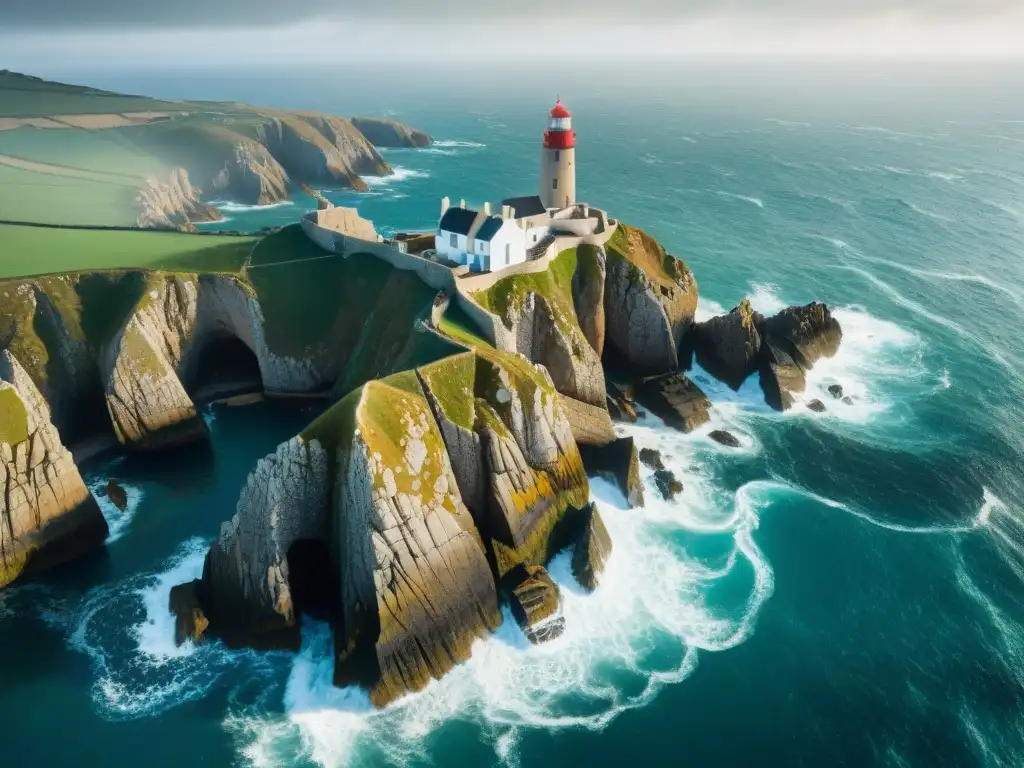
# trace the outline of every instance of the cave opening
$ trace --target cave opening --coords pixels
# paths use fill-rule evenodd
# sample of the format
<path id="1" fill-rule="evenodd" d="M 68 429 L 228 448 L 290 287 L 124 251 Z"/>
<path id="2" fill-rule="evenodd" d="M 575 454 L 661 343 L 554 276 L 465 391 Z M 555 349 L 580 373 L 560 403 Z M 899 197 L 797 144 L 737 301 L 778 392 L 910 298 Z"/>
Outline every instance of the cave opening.
<path id="1" fill-rule="evenodd" d="M 324 541 L 312 539 L 299 539 L 290 546 L 287 555 L 289 588 L 296 617 L 303 614 L 320 621 L 331 621 L 337 615 L 341 597 L 339 581 L 331 562 L 330 549 Z"/>
<path id="2" fill-rule="evenodd" d="M 195 362 L 189 388 L 189 393 L 195 401 L 259 391 L 263 388 L 261 372 L 257 358 L 245 343 L 236 337 L 224 336 L 210 340 L 203 346 Z"/>

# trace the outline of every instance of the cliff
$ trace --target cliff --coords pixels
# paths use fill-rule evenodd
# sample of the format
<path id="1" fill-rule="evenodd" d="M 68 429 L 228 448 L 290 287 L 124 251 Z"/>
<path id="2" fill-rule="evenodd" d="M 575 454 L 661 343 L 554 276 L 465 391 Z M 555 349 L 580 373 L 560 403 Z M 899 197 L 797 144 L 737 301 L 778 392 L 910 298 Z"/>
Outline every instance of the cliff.
<path id="1" fill-rule="evenodd" d="M 0 486 L 5 490 L 0 497 L 0 589 L 24 574 L 33 573 L 74 558 L 103 542 L 108 532 L 107 525 L 50 419 L 49 407 L 9 349 L 0 353 Z"/>
<path id="2" fill-rule="evenodd" d="M 360 133 L 368 139 L 376 147 L 424 147 L 432 144 L 432 139 L 428 134 L 401 123 L 386 119 L 367 117 L 352 117 L 352 123 Z"/>

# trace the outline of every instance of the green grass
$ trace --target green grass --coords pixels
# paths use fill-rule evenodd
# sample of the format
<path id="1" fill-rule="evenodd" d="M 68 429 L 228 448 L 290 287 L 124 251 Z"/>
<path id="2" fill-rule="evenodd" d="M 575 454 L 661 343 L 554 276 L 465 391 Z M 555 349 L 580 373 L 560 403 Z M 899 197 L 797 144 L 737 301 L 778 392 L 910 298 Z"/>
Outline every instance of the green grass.
<path id="1" fill-rule="evenodd" d="M 687 277 L 688 270 L 683 263 L 669 254 L 665 250 L 654 238 L 643 231 L 621 224 L 606 244 L 606 251 L 611 258 L 619 257 L 626 260 L 645 273 L 655 284 L 670 287 L 678 284 Z"/>
<path id="2" fill-rule="evenodd" d="M 473 430 L 475 418 L 474 396 L 476 365 L 476 355 L 468 352 L 451 356 L 419 368 L 418 372 L 437 401 L 446 418 L 455 424 L 469 430 Z"/>
<path id="3" fill-rule="evenodd" d="M 0 225 L 0 279 L 44 274 L 138 268 L 182 271 L 238 272 L 258 238 L 153 231 L 118 231 L 86 230 Z"/>
<path id="4" fill-rule="evenodd" d="M 181 105 L 138 96 L 121 95 L 86 87 L 51 82 L 10 72 L 0 70 L 0 116 L 45 116 L 57 114 L 96 114 L 153 110 L 181 109 Z"/>
<path id="5" fill-rule="evenodd" d="M 23 404 L 15 389 L 11 388 L 0 389 L 0 443 L 6 443 L 12 446 L 16 445 L 28 439 L 27 413 Z"/>
<path id="6" fill-rule="evenodd" d="M 509 319 L 515 309 L 521 307 L 529 293 L 539 294 L 547 300 L 554 316 L 553 320 L 570 339 L 580 333 L 572 297 L 572 280 L 577 264 L 577 254 L 575 248 L 561 252 L 552 262 L 546 271 L 514 275 L 500 280 L 489 288 L 473 295 L 480 305 L 489 311 L 505 319 Z"/>
<path id="7" fill-rule="evenodd" d="M 260 240 L 252 252 L 251 266 L 258 267 L 262 265 L 318 258 L 330 255 L 328 251 L 322 249 L 306 236 L 299 224 L 292 224 Z"/>
<path id="8" fill-rule="evenodd" d="M 62 225 L 132 226 L 138 222 L 135 202 L 138 186 L 111 179 L 81 179 L 23 169 L 0 164 L 0 220 Z M 7 244 L 0 242 L 1 249 Z"/>
<path id="9" fill-rule="evenodd" d="M 472 347 L 489 344 L 482 336 L 479 329 L 469 316 L 454 299 L 449 305 L 439 324 L 439 330 L 454 340 Z"/>

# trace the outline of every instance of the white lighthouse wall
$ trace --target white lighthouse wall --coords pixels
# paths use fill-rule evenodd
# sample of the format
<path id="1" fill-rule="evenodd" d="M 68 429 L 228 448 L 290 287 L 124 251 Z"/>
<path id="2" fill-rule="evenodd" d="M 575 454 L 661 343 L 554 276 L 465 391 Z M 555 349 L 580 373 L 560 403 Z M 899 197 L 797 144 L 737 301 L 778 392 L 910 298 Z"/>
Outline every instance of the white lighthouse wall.
<path id="1" fill-rule="evenodd" d="M 574 205 L 576 201 L 576 181 L 575 148 L 565 149 L 550 149 L 543 146 L 542 151 L 540 190 L 540 196 L 546 208 L 553 208 L 560 209 Z"/>

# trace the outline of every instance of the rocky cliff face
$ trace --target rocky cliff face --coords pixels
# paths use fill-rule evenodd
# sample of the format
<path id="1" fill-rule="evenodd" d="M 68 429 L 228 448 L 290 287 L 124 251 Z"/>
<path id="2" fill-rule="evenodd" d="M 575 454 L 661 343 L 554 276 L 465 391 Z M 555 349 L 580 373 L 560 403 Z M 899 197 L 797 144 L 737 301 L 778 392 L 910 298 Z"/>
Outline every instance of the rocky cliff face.
<path id="1" fill-rule="evenodd" d="M 178 167 L 172 170 L 167 179 L 148 179 L 138 192 L 135 201 L 138 212 L 137 220 L 139 228 L 176 229 L 186 231 L 194 231 L 193 222 L 219 221 L 223 217 L 217 210 L 201 202 L 201 190 L 192 186 L 186 169 Z"/>
<path id="2" fill-rule="evenodd" d="M 224 159 L 215 168 L 211 168 L 209 188 L 211 193 L 217 197 L 230 199 L 241 203 L 255 205 L 268 205 L 288 200 L 290 179 L 286 171 L 266 147 L 256 141 L 238 137 L 237 141 L 226 150 Z"/>
<path id="3" fill-rule="evenodd" d="M 49 408 L 30 378 L 8 349 L 0 352 L 0 486 L 3 490 L 0 500 L 0 589 L 24 574 L 38 571 L 73 558 L 102 543 L 109 530 L 95 501 L 86 488 L 72 459 L 51 422 Z"/>
<path id="4" fill-rule="evenodd" d="M 757 360 L 761 345 L 761 339 L 757 327 L 764 323 L 764 318 L 753 311 L 748 300 L 744 299 L 731 313 L 695 325 L 692 334 L 692 342 L 698 363 L 710 373 L 734 389 L 738 389 L 751 372 L 757 368 Z"/>
<path id="5" fill-rule="evenodd" d="M 425 133 L 398 122 L 379 118 L 359 117 L 353 117 L 351 122 L 375 147 L 425 147 L 433 143 L 431 137 Z"/>
<path id="6" fill-rule="evenodd" d="M 607 245 L 607 273 L 605 285 L 606 342 L 615 348 L 618 357 L 643 373 L 658 374 L 676 370 L 679 366 L 678 351 L 685 332 L 692 325 L 697 303 L 697 284 L 692 274 L 683 262 L 666 253 L 662 247 L 647 234 L 622 224 Z"/>

